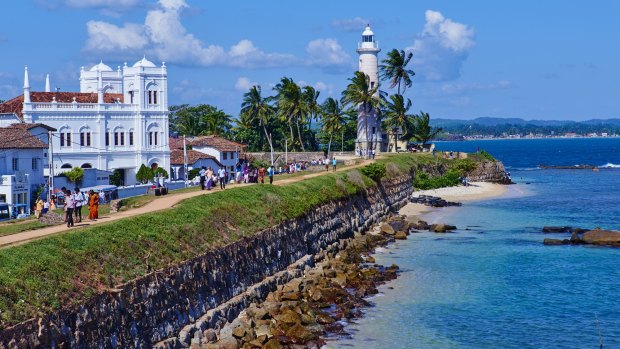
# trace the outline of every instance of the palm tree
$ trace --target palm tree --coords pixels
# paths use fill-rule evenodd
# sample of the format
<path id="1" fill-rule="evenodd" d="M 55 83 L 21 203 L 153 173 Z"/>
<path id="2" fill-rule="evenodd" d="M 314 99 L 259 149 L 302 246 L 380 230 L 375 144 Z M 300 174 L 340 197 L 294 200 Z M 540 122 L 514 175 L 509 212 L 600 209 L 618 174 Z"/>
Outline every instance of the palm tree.
<path id="1" fill-rule="evenodd" d="M 398 94 L 403 94 L 407 87 L 411 87 L 412 85 L 411 77 L 415 75 L 414 71 L 406 68 L 413 55 L 411 51 L 407 53 L 403 50 L 398 51 L 397 49 L 394 49 L 387 53 L 387 58 L 383 60 L 380 66 L 381 80 L 389 80 L 391 89 L 398 86 Z M 403 88 L 401 93 L 401 82 Z"/>
<path id="2" fill-rule="evenodd" d="M 249 91 L 243 95 L 243 100 L 241 106 L 241 111 L 242 119 L 245 119 L 251 122 L 258 122 L 263 129 L 269 144 L 271 153 L 271 166 L 274 162 L 273 155 L 273 146 L 271 134 L 268 133 L 267 129 L 267 125 L 275 113 L 274 107 L 269 104 L 269 98 L 263 98 L 261 95 L 261 86 L 253 86 Z"/>
<path id="3" fill-rule="evenodd" d="M 232 127 L 232 116 L 228 115 L 223 111 L 215 107 L 208 105 L 202 108 L 204 114 L 202 115 L 203 131 L 199 134 L 204 135 L 227 135 L 230 131 Z"/>
<path id="4" fill-rule="evenodd" d="M 374 110 L 379 111 L 379 106 L 382 104 L 379 92 L 379 85 L 371 87 L 369 76 L 362 72 L 357 71 L 352 78 L 349 79 L 350 82 L 346 89 L 342 92 L 341 103 L 345 106 L 350 104 L 355 105 L 358 109 L 358 117 L 363 116 L 365 121 L 366 149 L 369 149 L 368 124 L 367 114 Z"/>
<path id="5" fill-rule="evenodd" d="M 277 94 L 275 97 L 277 105 L 277 109 L 280 119 L 288 124 L 291 137 L 291 146 L 294 146 L 293 124 L 297 125 L 298 134 L 302 151 L 305 151 L 299 127 L 299 122 L 303 117 L 305 107 L 301 89 L 291 78 L 283 77 L 280 82 L 274 88 Z"/>
<path id="6" fill-rule="evenodd" d="M 312 125 L 312 120 L 317 118 L 321 111 L 321 107 L 318 102 L 319 94 L 321 93 L 311 86 L 305 86 L 303 89 L 303 96 L 306 108 L 306 111 L 308 115 L 308 128 L 311 129 Z"/>
<path id="7" fill-rule="evenodd" d="M 327 151 L 328 159 L 329 157 L 329 153 L 331 150 L 331 145 L 334 133 L 339 132 L 345 123 L 347 115 L 347 111 L 345 111 L 340 103 L 335 99 L 330 97 L 325 100 L 321 107 L 321 111 L 322 127 L 323 131 L 330 135 Z"/>
<path id="8" fill-rule="evenodd" d="M 414 116 L 408 113 L 413 103 L 408 98 L 406 104 L 403 95 L 398 94 L 390 96 L 391 102 L 388 102 L 386 106 L 385 113 L 386 118 L 384 124 L 387 129 L 391 129 L 394 139 L 394 149 L 396 152 L 397 146 L 398 136 L 399 132 L 403 137 L 407 138 L 413 130 L 415 128 L 413 124 L 415 119 Z"/>
<path id="9" fill-rule="evenodd" d="M 418 142 L 422 143 L 422 147 L 423 147 L 440 132 L 442 131 L 442 128 L 430 127 L 430 115 L 422 111 L 421 110 L 420 115 L 416 115 L 415 120 L 415 131 L 413 132 L 413 136 Z"/>

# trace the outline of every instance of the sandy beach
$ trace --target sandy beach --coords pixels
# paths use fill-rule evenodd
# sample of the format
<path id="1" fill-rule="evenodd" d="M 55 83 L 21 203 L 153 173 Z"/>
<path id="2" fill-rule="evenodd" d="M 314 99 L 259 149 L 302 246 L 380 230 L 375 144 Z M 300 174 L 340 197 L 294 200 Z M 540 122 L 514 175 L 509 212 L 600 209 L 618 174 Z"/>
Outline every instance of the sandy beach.
<path id="1" fill-rule="evenodd" d="M 430 190 L 415 191 L 413 195 L 427 195 L 439 197 L 445 200 L 459 202 L 481 200 L 492 198 L 504 195 L 509 190 L 506 185 L 484 182 L 472 182 L 468 187 L 462 186 L 448 187 Z M 432 208 L 418 203 L 409 203 L 399 210 L 399 214 L 410 215 L 420 215 L 432 210 Z"/>

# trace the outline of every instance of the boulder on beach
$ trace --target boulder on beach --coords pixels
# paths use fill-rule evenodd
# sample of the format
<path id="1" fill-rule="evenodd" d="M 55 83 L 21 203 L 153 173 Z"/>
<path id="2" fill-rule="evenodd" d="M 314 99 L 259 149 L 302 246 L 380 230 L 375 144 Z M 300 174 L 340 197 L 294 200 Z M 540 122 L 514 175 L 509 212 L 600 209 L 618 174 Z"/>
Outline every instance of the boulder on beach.
<path id="1" fill-rule="evenodd" d="M 450 232 L 453 230 L 457 229 L 456 226 L 449 225 L 441 223 L 437 224 L 434 224 L 429 227 L 429 231 L 437 233 L 443 233 Z"/>
<path id="2" fill-rule="evenodd" d="M 609 230 L 595 229 L 596 230 L 591 230 L 584 233 L 581 238 L 582 242 L 587 244 L 604 245 L 620 245 L 620 231 L 613 231 Z"/>
<path id="3" fill-rule="evenodd" d="M 380 229 L 382 234 L 393 235 L 396 233 L 392 226 L 391 225 L 387 223 L 382 223 Z"/>
<path id="4" fill-rule="evenodd" d="M 401 240 L 403 240 L 407 239 L 407 235 L 406 233 L 402 231 L 398 231 L 394 236 L 394 239 Z"/>

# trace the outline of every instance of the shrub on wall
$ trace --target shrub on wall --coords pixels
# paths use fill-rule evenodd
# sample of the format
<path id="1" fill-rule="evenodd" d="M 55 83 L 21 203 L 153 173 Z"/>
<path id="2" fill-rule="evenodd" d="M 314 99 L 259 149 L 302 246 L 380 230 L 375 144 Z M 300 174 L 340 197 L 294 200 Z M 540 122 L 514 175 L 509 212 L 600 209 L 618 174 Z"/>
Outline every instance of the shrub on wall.
<path id="1" fill-rule="evenodd" d="M 372 179 L 376 182 L 379 182 L 381 178 L 383 178 L 386 174 L 386 168 L 384 164 L 382 163 L 372 163 L 372 164 L 362 167 L 360 171 L 364 175 Z"/>

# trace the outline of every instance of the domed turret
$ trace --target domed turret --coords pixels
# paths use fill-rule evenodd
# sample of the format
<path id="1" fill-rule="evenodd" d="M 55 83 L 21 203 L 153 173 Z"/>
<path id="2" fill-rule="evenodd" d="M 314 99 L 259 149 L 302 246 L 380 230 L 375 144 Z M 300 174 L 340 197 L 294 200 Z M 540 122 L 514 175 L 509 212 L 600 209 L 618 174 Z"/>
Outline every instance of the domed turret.
<path id="1" fill-rule="evenodd" d="M 89 70 L 94 72 L 97 71 L 102 71 L 100 72 L 109 71 L 113 71 L 112 68 L 100 61 L 100 63 L 93 66 L 93 67 Z"/>
<path id="2" fill-rule="evenodd" d="M 156 65 L 155 64 L 144 57 L 142 57 L 144 58 L 136 62 L 133 66 L 134 67 L 156 67 Z"/>

